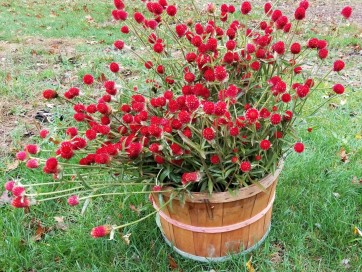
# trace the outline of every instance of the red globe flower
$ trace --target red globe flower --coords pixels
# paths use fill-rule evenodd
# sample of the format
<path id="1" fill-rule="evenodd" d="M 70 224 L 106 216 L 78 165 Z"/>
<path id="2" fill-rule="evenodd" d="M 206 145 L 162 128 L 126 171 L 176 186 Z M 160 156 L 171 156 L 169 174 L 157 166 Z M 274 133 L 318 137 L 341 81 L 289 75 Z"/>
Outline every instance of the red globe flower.
<path id="1" fill-rule="evenodd" d="M 298 143 L 295 143 L 294 148 L 294 150 L 298 153 L 302 153 L 304 150 L 304 144 L 300 142 L 296 142 Z"/>
<path id="2" fill-rule="evenodd" d="M 211 128 L 204 128 L 202 132 L 203 138 L 209 141 L 213 140 L 215 137 L 215 133 L 213 129 Z"/>
<path id="3" fill-rule="evenodd" d="M 260 143 L 260 148 L 264 150 L 268 150 L 271 146 L 271 144 L 269 140 L 265 139 L 266 140 L 262 140 Z"/>
<path id="4" fill-rule="evenodd" d="M 89 74 L 85 74 L 87 75 L 84 75 L 83 80 L 84 84 L 89 85 L 93 84 L 94 80 L 93 76 Z"/>
<path id="5" fill-rule="evenodd" d="M 345 68 L 345 63 L 341 60 L 337 60 L 336 62 L 335 60 L 333 67 L 333 71 L 339 72 L 339 71 L 343 70 L 344 66 Z"/>
<path id="6" fill-rule="evenodd" d="M 240 170 L 243 172 L 248 172 L 250 171 L 252 167 L 251 168 L 251 163 L 248 161 L 244 161 L 242 162 L 241 162 L 240 166 Z"/>
<path id="7" fill-rule="evenodd" d="M 242 2 L 241 7 L 241 13 L 245 15 L 249 13 L 251 11 L 252 7 L 250 3 L 251 2 L 246 1 L 244 2 Z"/>
<path id="8" fill-rule="evenodd" d="M 335 84 L 333 87 L 333 91 L 337 94 L 343 94 L 345 89 L 343 85 L 341 84 Z"/>
<path id="9" fill-rule="evenodd" d="M 98 226 L 92 229 L 91 232 L 91 236 L 94 238 L 98 238 L 103 237 L 107 235 L 111 232 L 112 228 L 111 226 L 107 225 L 101 225 L 103 226 Z"/>
<path id="10" fill-rule="evenodd" d="M 352 8 L 349 6 L 347 6 L 343 8 L 341 12 L 341 14 L 345 19 L 349 19 L 352 14 Z"/>

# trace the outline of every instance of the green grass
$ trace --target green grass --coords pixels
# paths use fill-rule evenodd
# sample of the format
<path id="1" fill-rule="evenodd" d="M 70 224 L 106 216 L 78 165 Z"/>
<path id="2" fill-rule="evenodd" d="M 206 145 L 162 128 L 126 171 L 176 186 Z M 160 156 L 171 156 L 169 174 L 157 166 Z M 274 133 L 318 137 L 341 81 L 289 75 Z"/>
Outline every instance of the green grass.
<path id="1" fill-rule="evenodd" d="M 277 196 L 273 211 L 272 230 L 264 243 L 256 250 L 246 256 L 233 257 L 230 261 L 217 264 L 203 264 L 184 259 L 176 254 L 165 243 L 152 217 L 142 223 L 123 230 L 123 234 L 131 233 L 131 245 L 126 245 L 118 234 L 114 241 L 92 239 L 89 234 L 92 227 L 102 224 L 120 224 L 137 219 L 138 215 L 129 208 L 130 204 L 143 207 L 141 214 L 145 215 L 153 210 L 146 197 L 131 197 L 123 206 L 121 198 L 113 197 L 93 201 L 84 216 L 80 216 L 80 209 L 68 207 L 63 199 L 32 207 L 29 214 L 6 206 L 0 206 L 0 271 L 170 271 L 168 257 L 172 256 L 182 271 L 246 271 L 245 264 L 252 255 L 254 267 L 259 271 L 341 271 L 348 270 L 341 262 L 345 259 L 349 259 L 350 271 L 362 271 L 362 238 L 353 234 L 353 225 L 362 228 L 362 186 L 352 183 L 353 177 L 362 178 L 362 140 L 355 136 L 362 134 L 361 88 L 351 87 L 342 98 L 338 98 L 333 102 L 339 105 L 337 109 L 326 107 L 313 118 L 307 118 L 297 127 L 306 146 L 306 151 L 301 155 L 292 153 L 287 158 L 277 189 Z M 33 124 L 25 121 L 24 115 L 36 109 L 47 107 L 38 98 L 41 90 L 49 87 L 63 90 L 76 82 L 62 78 L 66 74 L 75 78 L 90 72 L 100 76 L 109 61 L 115 59 L 125 67 L 136 69 L 136 64 L 129 56 L 106 52 L 117 35 L 115 27 L 107 24 L 111 5 L 108 1 L 51 2 L 47 1 L 0 1 L 0 25 L 9 22 L 7 31 L 0 30 L 0 40 L 13 44 L 18 50 L 7 55 L 7 60 L 0 72 L 0 94 L 8 104 L 9 117 L 16 119 L 19 123 L 10 133 L 13 151 L 9 150 L 0 159 L 1 181 L 19 177 L 29 182 L 51 181 L 51 177 L 31 171 L 22 166 L 5 173 L 6 166 L 13 161 L 14 151 L 20 149 L 24 142 L 36 140 L 24 136 L 29 129 L 33 130 Z M 25 43 L 29 36 L 46 40 L 61 39 L 68 42 L 68 46 L 74 50 L 70 53 L 49 53 L 50 43 Z M 354 45 L 356 39 L 330 38 L 333 47 Z M 34 241 L 38 222 L 50 229 L 40 241 Z M 311 111 L 316 103 L 323 99 L 321 94 L 315 94 L 307 106 Z M 55 216 L 64 216 L 65 231 L 56 227 Z M 339 153 L 343 147 L 348 154 L 349 162 L 345 163 L 340 160 Z M 60 115 L 68 116 L 67 110 L 62 106 L 54 110 Z M 85 18 L 89 13 L 98 25 L 88 24 Z M 349 63 L 347 69 L 355 69 L 361 64 Z M 87 40 L 103 41 L 99 44 L 86 44 Z M 55 125 L 66 126 L 65 121 L 56 120 Z M 348 33 L 354 34 L 354 28 L 345 28 Z M 307 132 L 307 127 L 314 127 L 312 134 Z M 340 105 L 341 99 L 347 99 L 347 104 Z M 340 52 L 332 49 L 332 56 Z M 50 16 L 52 9 L 57 16 Z M 11 81 L 5 80 L 10 73 Z"/>

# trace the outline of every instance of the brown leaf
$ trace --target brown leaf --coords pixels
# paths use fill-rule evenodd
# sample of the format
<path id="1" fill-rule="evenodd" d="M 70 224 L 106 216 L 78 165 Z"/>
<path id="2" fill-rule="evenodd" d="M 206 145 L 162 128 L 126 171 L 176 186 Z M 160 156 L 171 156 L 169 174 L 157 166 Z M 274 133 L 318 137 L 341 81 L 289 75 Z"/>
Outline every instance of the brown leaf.
<path id="1" fill-rule="evenodd" d="M 9 195 L 7 191 L 4 191 L 0 197 L 0 206 L 2 206 L 6 204 L 10 204 L 12 200 L 12 197 L 9 197 Z"/>
<path id="2" fill-rule="evenodd" d="M 131 233 L 129 233 L 127 234 L 122 236 L 123 241 L 128 245 L 130 244 L 130 239 Z"/>
<path id="3" fill-rule="evenodd" d="M 33 48 L 31 51 L 32 56 L 37 56 L 38 54 Z"/>
<path id="4" fill-rule="evenodd" d="M 11 82 L 12 78 L 10 73 L 7 73 L 5 79 L 5 83 L 8 84 Z"/>
<path id="5" fill-rule="evenodd" d="M 56 145 L 59 145 L 60 141 L 51 137 L 50 136 L 49 141 Z"/>
<path id="6" fill-rule="evenodd" d="M 64 222 L 64 217 L 62 216 L 58 216 L 54 217 L 54 218 L 56 222 L 55 228 L 61 230 L 65 231 L 69 228 L 68 227 Z"/>
<path id="7" fill-rule="evenodd" d="M 83 5 L 83 8 L 84 12 L 89 13 L 89 11 L 87 7 L 87 5 Z"/>
<path id="8" fill-rule="evenodd" d="M 35 236 L 31 238 L 35 241 L 40 241 L 45 233 L 49 232 L 50 230 L 51 229 L 42 226 L 40 222 L 38 222 L 38 223 Z"/>
<path id="9" fill-rule="evenodd" d="M 16 160 L 6 166 L 6 170 L 5 170 L 6 172 L 14 170 L 19 166 L 19 160 Z"/>
<path id="10" fill-rule="evenodd" d="M 339 155 L 341 160 L 341 161 L 345 163 L 349 162 L 348 155 L 343 147 L 340 149 Z"/>
<path id="11" fill-rule="evenodd" d="M 176 262 L 172 256 L 170 255 L 168 255 L 167 258 L 168 258 L 169 266 L 171 270 L 175 270 L 178 269 L 178 266 Z"/>
<path id="12" fill-rule="evenodd" d="M 106 81 L 107 81 L 107 79 L 104 73 L 100 73 L 102 74 L 97 78 L 97 81 L 102 83 Z"/>
<path id="13" fill-rule="evenodd" d="M 358 184 L 362 185 L 362 178 L 358 180 L 357 176 L 354 176 L 352 180 L 352 184 Z"/>
<path id="14" fill-rule="evenodd" d="M 141 212 L 140 207 L 141 209 L 140 205 L 139 207 L 134 206 L 136 205 L 130 204 L 129 208 L 133 211 L 137 213 L 138 217 L 139 216 Z"/>

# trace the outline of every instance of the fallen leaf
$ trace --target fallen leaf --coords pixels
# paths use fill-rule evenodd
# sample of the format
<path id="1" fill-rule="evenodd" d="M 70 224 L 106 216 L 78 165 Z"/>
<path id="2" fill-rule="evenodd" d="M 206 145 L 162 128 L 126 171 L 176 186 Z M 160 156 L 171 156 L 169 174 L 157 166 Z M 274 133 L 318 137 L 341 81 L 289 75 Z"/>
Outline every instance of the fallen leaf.
<path id="1" fill-rule="evenodd" d="M 341 265 L 342 265 L 346 268 L 350 268 L 349 260 L 350 261 L 349 259 L 344 259 L 341 261 Z"/>
<path id="2" fill-rule="evenodd" d="M 338 108 L 338 104 L 334 103 L 330 103 L 329 106 L 330 109 L 337 109 Z"/>
<path id="3" fill-rule="evenodd" d="M 130 238 L 129 238 L 131 235 L 131 233 L 129 233 L 127 234 L 122 236 L 123 241 L 128 245 L 130 244 Z"/>
<path id="4" fill-rule="evenodd" d="M 104 73 L 102 73 L 97 79 L 97 81 L 102 83 L 106 81 L 107 81 L 107 79 Z"/>
<path id="5" fill-rule="evenodd" d="M 250 272 L 255 272 L 255 270 L 253 266 L 252 265 L 252 255 L 249 260 L 246 264 L 247 271 Z"/>
<path id="6" fill-rule="evenodd" d="M 345 163 L 349 162 L 348 155 L 343 147 L 340 149 L 339 155 L 341 160 L 341 161 Z"/>
<path id="7" fill-rule="evenodd" d="M 86 15 L 88 16 L 85 16 L 86 19 L 89 24 L 95 23 L 95 22 L 91 15 Z"/>
<path id="8" fill-rule="evenodd" d="M 141 212 L 140 208 L 142 207 L 136 207 L 135 205 L 131 204 L 130 204 L 129 208 L 133 211 L 137 213 L 138 217 L 139 216 Z"/>
<path id="9" fill-rule="evenodd" d="M 358 235 L 362 237 L 362 231 L 358 228 L 355 226 L 354 225 L 353 233 L 356 235 Z"/>
<path id="10" fill-rule="evenodd" d="M 7 73 L 5 79 L 6 84 L 9 84 L 11 82 L 12 78 L 10 73 Z"/>
<path id="11" fill-rule="evenodd" d="M 37 228 L 35 236 L 33 238 L 34 241 L 40 241 L 42 239 L 43 235 L 49 231 L 49 228 L 43 227 L 40 222 L 39 222 L 37 226 Z"/>
<path id="12" fill-rule="evenodd" d="M 54 217 L 54 218 L 56 222 L 56 226 L 55 224 L 56 229 L 62 230 L 64 231 L 68 229 L 68 227 L 64 222 L 64 217 L 62 216 L 58 216 Z"/>
<path id="13" fill-rule="evenodd" d="M 176 262 L 172 257 L 171 255 L 167 255 L 168 260 L 170 269 L 173 270 L 179 269 L 178 268 L 178 266 Z"/>
<path id="14" fill-rule="evenodd" d="M 89 13 L 89 11 L 87 7 L 87 5 L 83 5 L 83 8 L 84 12 Z"/>
<path id="15" fill-rule="evenodd" d="M 31 51 L 32 56 L 37 56 L 38 55 L 36 51 L 33 49 Z"/>
<path id="16" fill-rule="evenodd" d="M 56 145 L 59 145 L 60 141 L 55 139 L 51 137 L 50 136 L 49 141 Z"/>
<path id="17" fill-rule="evenodd" d="M 6 170 L 5 170 L 6 172 L 14 170 L 19 166 L 19 160 L 16 160 L 6 166 Z"/>
<path id="18" fill-rule="evenodd" d="M 331 193 L 337 198 L 341 197 L 340 196 L 340 194 L 335 192 Z"/>
<path id="19" fill-rule="evenodd" d="M 362 178 L 358 180 L 357 176 L 354 176 L 352 180 L 352 184 L 362 184 Z"/>
<path id="20" fill-rule="evenodd" d="M 9 195 L 7 191 L 4 191 L 0 197 L 0 206 L 2 206 L 6 204 L 10 204 L 12 200 L 12 197 L 9 197 Z"/>

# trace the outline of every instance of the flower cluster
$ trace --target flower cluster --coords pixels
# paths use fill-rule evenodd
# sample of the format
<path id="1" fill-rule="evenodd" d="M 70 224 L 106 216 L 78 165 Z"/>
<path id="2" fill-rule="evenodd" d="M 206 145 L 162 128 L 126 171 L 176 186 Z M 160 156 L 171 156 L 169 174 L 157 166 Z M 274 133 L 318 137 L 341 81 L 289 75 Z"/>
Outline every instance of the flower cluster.
<path id="1" fill-rule="evenodd" d="M 83 82 L 86 89 L 99 89 L 102 94 L 96 101 L 92 96 L 84 100 L 79 89 L 73 87 L 62 93 L 48 89 L 43 92 L 44 99 L 60 99 L 73 105 L 75 126 L 65 129 L 66 139 L 60 143 L 51 155 L 43 160 L 35 156 L 41 150 L 36 145 L 29 145 L 15 156 L 30 168 L 42 167 L 44 173 L 53 175 L 54 179 L 60 179 L 70 169 L 84 169 L 89 176 L 102 172 L 122 177 L 122 184 L 143 183 L 154 185 L 155 190 L 161 190 L 165 186 L 193 191 L 220 191 L 247 186 L 273 171 L 286 150 L 291 148 L 300 153 L 304 151 L 304 146 L 294 134 L 293 126 L 310 94 L 318 91 L 321 80 L 311 77 L 309 71 L 304 71 L 303 62 L 314 55 L 320 59 L 319 66 L 328 56 L 328 45 L 326 41 L 315 38 L 298 42 L 293 40 L 298 22 L 305 20 L 309 6 L 308 0 L 301 0 L 291 19 L 269 3 L 265 3 L 263 19 L 257 24 L 244 25 L 254 8 L 250 2 L 244 1 L 238 6 L 223 4 L 218 8 L 211 3 L 202 11 L 193 8 L 194 17 L 183 22 L 182 13 L 176 5 L 170 4 L 165 0 L 142 2 L 135 12 L 121 0 L 114 0 L 115 9 L 111 13 L 125 38 L 114 41 L 114 50 L 132 54 L 145 66 L 146 75 L 144 84 L 135 87 L 132 81 L 121 75 L 123 67 L 115 61 L 109 64 L 110 78 L 100 84 L 91 73 L 83 76 Z M 25 188 L 12 183 L 5 186 L 15 197 L 13 203 L 15 207 L 29 206 Z M 76 189 L 68 194 L 68 204 L 75 206 L 85 197 L 79 187 L 84 182 L 75 178 Z M 110 227 L 103 226 L 91 231 L 94 237 L 104 236 L 110 232 Z M 339 73 L 344 67 L 343 60 L 336 60 L 328 73 Z M 83 189 L 89 193 L 89 188 L 100 190 L 108 185 L 90 183 Z M 337 84 L 330 89 L 340 96 L 344 91 L 343 85 Z M 342 9 L 342 14 L 347 20 L 351 14 L 351 7 Z M 42 129 L 40 137 L 46 139 L 50 136 L 48 131 Z M 131 35 L 138 39 L 135 44 L 129 44 Z M 142 45 L 144 52 L 131 49 Z"/>

